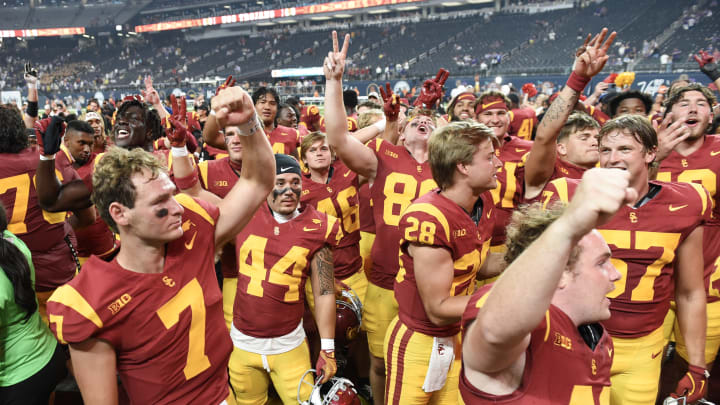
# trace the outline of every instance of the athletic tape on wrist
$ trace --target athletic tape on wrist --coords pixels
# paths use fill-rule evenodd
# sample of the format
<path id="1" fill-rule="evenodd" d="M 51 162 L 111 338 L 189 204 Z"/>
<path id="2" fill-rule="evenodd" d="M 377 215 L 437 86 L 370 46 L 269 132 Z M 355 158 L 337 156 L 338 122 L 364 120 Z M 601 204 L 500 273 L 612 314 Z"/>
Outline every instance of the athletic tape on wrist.
<path id="1" fill-rule="evenodd" d="M 171 152 L 173 157 L 181 157 L 188 156 L 188 151 L 186 146 L 178 147 L 173 147 L 175 146 L 171 147 Z"/>
<path id="2" fill-rule="evenodd" d="M 590 77 L 586 77 L 578 75 L 574 72 L 572 72 L 566 83 L 567 86 L 579 93 L 583 93 L 582 92 L 591 79 Z"/>
<path id="3" fill-rule="evenodd" d="M 257 131 L 262 131 L 263 127 L 258 118 L 256 113 L 249 121 L 243 124 L 239 125 L 238 126 L 240 136 L 250 136 L 254 135 Z"/>
<path id="4" fill-rule="evenodd" d="M 322 338 L 321 341 L 321 350 L 328 351 L 334 351 L 335 349 L 335 344 L 334 339 L 328 339 Z"/>
<path id="5" fill-rule="evenodd" d="M 41 161 L 50 161 L 55 160 L 55 154 L 49 155 L 40 154 L 39 157 Z"/>

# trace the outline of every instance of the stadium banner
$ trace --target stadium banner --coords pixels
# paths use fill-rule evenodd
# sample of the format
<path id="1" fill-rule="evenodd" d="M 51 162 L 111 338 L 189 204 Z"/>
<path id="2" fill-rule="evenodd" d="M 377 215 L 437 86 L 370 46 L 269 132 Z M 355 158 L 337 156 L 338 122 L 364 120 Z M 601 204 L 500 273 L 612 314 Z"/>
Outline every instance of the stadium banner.
<path id="1" fill-rule="evenodd" d="M 154 23 L 150 24 L 135 26 L 134 31 L 138 33 L 163 31 L 199 27 L 227 24 L 268 20 L 287 17 L 292 17 L 298 15 L 306 15 L 344 11 L 373 7 L 386 6 L 400 4 L 422 2 L 426 0 L 344 0 L 346 1 L 331 2 L 305 6 L 259 11 L 221 16 Z"/>
<path id="2" fill-rule="evenodd" d="M 80 35 L 85 34 L 85 27 L 65 27 L 63 28 L 41 28 L 33 29 L 11 30 L 0 30 L 0 38 L 8 38 L 15 37 L 19 38 L 24 37 L 40 37 L 59 36 Z"/>

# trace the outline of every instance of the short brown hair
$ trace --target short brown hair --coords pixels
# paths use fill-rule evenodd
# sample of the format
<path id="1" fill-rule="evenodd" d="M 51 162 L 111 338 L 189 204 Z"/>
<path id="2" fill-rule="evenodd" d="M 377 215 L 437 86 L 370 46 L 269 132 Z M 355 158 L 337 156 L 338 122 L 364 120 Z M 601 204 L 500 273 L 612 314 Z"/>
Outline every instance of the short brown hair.
<path id="1" fill-rule="evenodd" d="M 483 124 L 467 121 L 456 121 L 437 129 L 433 132 L 428 141 L 428 158 L 433 178 L 442 191 L 452 185 L 455 170 L 458 163 L 467 164 L 471 163 L 478 145 L 488 139 L 492 140 L 494 144 L 499 145 L 492 130 Z"/>
<path id="2" fill-rule="evenodd" d="M 643 145 L 645 152 L 653 151 L 658 147 L 657 135 L 651 123 L 646 117 L 638 115 L 625 115 L 611 119 L 601 127 L 598 140 L 601 145 L 604 136 L 614 131 L 620 131 L 633 136 L 639 143 Z"/>
<path id="3" fill-rule="evenodd" d="M 560 143 L 572 134 L 579 131 L 587 129 L 598 129 L 600 126 L 595 119 L 586 113 L 582 112 L 575 112 L 570 115 L 560 131 L 556 141 Z"/>
<path id="4" fill-rule="evenodd" d="M 712 91 L 708 88 L 698 83 L 693 83 L 688 85 L 675 88 L 668 96 L 664 103 L 665 111 L 664 115 L 667 115 L 671 111 L 673 106 L 681 100 L 683 93 L 691 91 L 697 91 L 702 93 L 711 108 L 717 101 Z"/>
<path id="5" fill-rule="evenodd" d="M 133 208 L 136 198 L 136 190 L 131 178 L 134 174 L 149 171 L 153 180 L 159 175 L 168 171 L 156 156 L 139 148 L 128 150 L 118 147 L 113 147 L 101 157 L 95 166 L 92 178 L 93 187 L 92 200 L 96 206 L 101 217 L 110 227 L 114 232 L 118 232 L 117 225 L 109 213 L 109 207 L 113 202 L 117 202 L 128 208 Z"/>
<path id="6" fill-rule="evenodd" d="M 311 133 L 304 136 L 300 144 L 300 160 L 304 161 L 305 155 L 312 145 L 316 142 L 320 140 L 326 140 L 327 136 L 322 132 L 317 131 Z M 335 155 L 332 148 L 330 148 L 333 159 Z"/>
<path id="7" fill-rule="evenodd" d="M 506 242 L 507 250 L 504 257 L 505 262 L 508 265 L 518 258 L 551 224 L 561 216 L 566 206 L 562 202 L 558 202 L 543 210 L 542 203 L 534 203 L 516 210 L 512 214 L 511 220 L 506 229 Z M 567 267 L 571 270 L 579 255 L 581 249 L 577 243 L 571 252 L 568 260 Z"/>
<path id="8" fill-rule="evenodd" d="M 384 116 L 384 112 L 376 106 L 376 108 L 371 109 L 367 111 L 361 113 L 358 118 L 358 129 L 362 129 L 367 127 L 378 121 L 375 117 L 380 117 L 379 120 L 381 120 Z"/>

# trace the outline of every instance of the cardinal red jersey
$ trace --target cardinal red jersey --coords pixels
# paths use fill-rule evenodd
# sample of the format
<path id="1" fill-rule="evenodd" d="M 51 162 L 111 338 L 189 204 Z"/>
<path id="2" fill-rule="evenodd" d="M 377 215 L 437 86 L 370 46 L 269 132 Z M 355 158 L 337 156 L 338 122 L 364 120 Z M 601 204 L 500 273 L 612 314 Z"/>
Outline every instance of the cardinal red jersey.
<path id="1" fill-rule="evenodd" d="M 310 179 L 309 175 L 302 176 L 302 183 L 303 187 L 301 199 L 301 204 L 310 205 L 319 211 L 339 219 L 339 223 L 343 232 L 344 236 L 338 247 L 333 250 L 334 274 L 339 279 L 344 279 L 356 273 L 362 267 L 362 260 L 359 249 L 360 232 L 359 215 L 358 180 L 357 175 L 339 161 L 335 161 L 331 167 L 331 174 L 327 184 L 318 183 Z"/>
<path id="2" fill-rule="evenodd" d="M 228 156 L 228 154 L 226 150 L 213 147 L 207 144 L 204 144 L 204 149 L 209 155 L 215 159 L 221 159 Z"/>
<path id="3" fill-rule="evenodd" d="M 79 343 L 91 338 L 102 339 L 113 346 L 117 357 L 117 370 L 132 404 L 173 404 L 177 403 L 218 404 L 229 395 L 227 367 L 232 345 L 223 319 L 222 298 L 214 271 L 215 244 L 214 239 L 215 225 L 220 212 L 215 206 L 181 194 L 174 197 L 184 208 L 182 219 L 183 236 L 167 244 L 163 273 L 148 274 L 126 270 L 115 260 L 107 263 L 93 256 L 86 262 L 78 276 L 69 283 L 57 289 L 47 303 L 51 329 L 60 342 Z"/>
<path id="4" fill-rule="evenodd" d="M 96 209 L 96 217 L 95 221 L 92 225 L 74 230 L 77 240 L 76 249 L 79 257 L 87 258 L 93 255 L 104 257 L 116 250 L 116 242 L 114 234 L 107 224 L 103 221 Z M 90 157 L 87 163 L 77 168 L 76 171 L 89 191 L 92 192 L 93 188 L 92 183 L 92 174 L 99 155 L 93 153 Z M 66 148 L 62 144 L 61 151 L 56 154 L 56 167 L 60 166 L 64 167 L 73 168 L 74 160 Z"/>
<path id="5" fill-rule="evenodd" d="M 715 135 L 707 135 L 700 149 L 687 156 L 683 156 L 674 151 L 666 158 L 662 162 L 657 175 L 657 179 L 663 181 L 690 182 L 701 184 L 709 193 L 713 199 L 714 205 L 712 218 L 707 222 L 703 232 L 703 249 L 705 268 L 705 284 L 708 291 L 707 302 L 714 302 L 720 300 L 720 272 L 716 272 L 717 267 L 716 262 L 720 254 L 720 193 L 720 160 L 716 157 L 720 152 L 720 137 Z"/>
<path id="6" fill-rule="evenodd" d="M 377 137 L 368 143 L 378 159 L 376 177 L 370 189 L 373 208 L 373 214 L 376 227 L 376 238 L 372 248 L 373 268 L 369 276 L 369 281 L 383 288 L 392 290 L 399 266 L 398 256 L 399 252 L 399 243 L 402 237 L 399 226 L 401 217 L 406 208 L 417 198 L 437 187 L 431 173 L 429 162 L 418 163 L 404 146 L 396 146 Z"/>
<path id="7" fill-rule="evenodd" d="M 532 142 L 515 137 L 505 136 L 503 145 L 495 151 L 496 155 L 503 165 L 498 171 L 497 176 L 497 187 L 490 191 L 495 205 L 498 209 L 494 211 L 496 219 L 491 243 L 494 247 L 505 243 L 505 229 L 509 221 L 513 210 L 517 207 L 518 195 L 522 195 L 522 185 L 524 182 L 521 169 L 524 165 L 524 157 L 530 150 L 532 146 Z"/>
<path id="8" fill-rule="evenodd" d="M 318 107 L 314 105 L 307 105 L 302 107 L 301 114 L 299 122 L 299 126 L 303 126 L 311 132 L 315 131 L 319 129 L 319 122 L 321 118 Z"/>
<path id="9" fill-rule="evenodd" d="M 580 180 L 587 169 L 573 164 L 558 157 L 555 162 L 554 170 L 548 182 L 541 193 L 536 196 L 535 198 L 529 199 L 524 198 L 524 193 L 518 193 L 519 201 L 520 204 L 529 204 L 537 202 L 545 202 L 545 196 L 544 191 L 554 188 L 550 183 L 557 179 L 569 179 Z M 556 182 L 552 184 L 559 183 Z"/>
<path id="10" fill-rule="evenodd" d="M 278 125 L 268 136 L 271 145 L 274 153 L 277 153 L 291 155 L 296 152 L 300 144 L 300 136 L 298 131 L 292 128 Z"/>
<path id="11" fill-rule="evenodd" d="M 218 160 L 203 161 L 198 164 L 201 186 L 205 189 L 221 198 L 225 197 L 238 180 L 242 165 L 231 162 L 229 158 L 226 157 Z M 224 278 L 237 278 L 237 263 L 235 253 L 235 249 L 233 243 L 228 243 L 222 248 L 221 259 L 221 270 Z"/>
<path id="12" fill-rule="evenodd" d="M 538 124 L 537 116 L 534 110 L 530 108 L 519 108 L 517 109 L 513 109 L 509 111 L 510 123 L 508 130 L 508 132 L 511 136 L 515 136 L 528 141 L 532 139 L 533 130 Z"/>
<path id="13" fill-rule="evenodd" d="M 486 193 L 481 197 L 476 218 L 478 223 L 459 205 L 446 197 L 438 190 L 434 190 L 415 200 L 405 211 L 401 219 L 399 227 L 402 235 L 400 257 L 400 267 L 394 285 L 394 292 L 398 305 L 400 321 L 410 329 L 427 335 L 440 337 L 453 336 L 460 332 L 460 321 L 448 325 L 440 326 L 433 323 L 426 314 L 415 276 L 413 259 L 408 252 L 409 244 L 444 248 L 450 253 L 453 264 L 453 280 L 450 290 L 450 296 L 471 295 L 474 291 L 476 274 L 483 263 L 489 250 L 492 225 L 489 215 L 494 208 L 490 197 Z M 444 272 L 450 269 L 437 269 Z"/>
<path id="14" fill-rule="evenodd" d="M 69 226 L 65 224 L 66 212 L 51 213 L 43 210 L 39 206 L 36 188 L 36 169 L 38 165 L 39 155 L 37 149 L 27 148 L 17 153 L 0 153 L 0 201 L 6 209 L 8 221 L 8 230 L 20 238 L 30 249 L 36 272 L 35 290 L 40 291 L 49 291 L 71 280 L 76 271 L 76 265 L 69 247 L 63 238 L 67 236 L 75 239 Z M 64 183 L 80 178 L 70 166 L 59 166 L 56 161 L 55 175 Z"/>
<path id="15" fill-rule="evenodd" d="M 283 224 L 278 223 L 267 205 L 262 205 L 248 224 L 236 238 L 236 252 L 239 267 L 238 286 L 233 312 L 233 326 L 246 335 L 262 338 L 271 338 L 285 335 L 296 329 L 304 313 L 305 284 L 310 274 L 311 261 L 316 252 L 325 246 L 337 247 L 343 235 L 337 219 L 315 210 L 312 206 L 308 206 L 295 218 Z"/>
<path id="16" fill-rule="evenodd" d="M 651 185 L 660 186 L 660 192 L 638 209 L 623 205 L 610 221 L 597 229 L 611 248 L 613 265 L 620 271 L 622 278 L 615 282 L 615 290 L 610 293 L 612 318 L 602 323 L 612 336 L 631 338 L 644 336 L 661 327 L 674 295 L 675 264 L 676 250 L 690 233 L 710 219 L 713 201 L 707 191 L 698 184 L 657 182 L 652 180 Z M 543 192 L 545 205 L 558 200 L 565 202 L 571 199 L 579 181 L 568 179 L 555 179 Z"/>
<path id="17" fill-rule="evenodd" d="M 351 114 L 353 115 L 347 116 L 347 128 L 348 132 L 354 132 L 358 130 L 358 117 L 356 113 Z M 324 132 L 326 132 L 325 121 L 324 117 L 321 117 L 319 123 L 320 127 L 319 131 Z"/>
<path id="18" fill-rule="evenodd" d="M 587 113 L 592 116 L 592 118 L 596 120 L 600 126 L 604 125 L 609 119 L 610 121 L 610 117 L 599 109 L 593 106 L 588 106 L 587 109 Z"/>
<path id="19" fill-rule="evenodd" d="M 370 193 L 370 188 L 368 183 L 365 183 L 360 186 L 358 191 L 359 203 L 360 231 L 362 232 L 375 233 L 375 225 L 373 215 L 372 203 Z"/>
<path id="20" fill-rule="evenodd" d="M 494 395 L 483 392 L 475 387 L 466 377 L 464 369 L 461 374 L 459 388 L 462 399 L 466 405 L 509 404 L 556 405 L 560 404 L 609 405 L 610 395 L 610 371 L 613 359 L 613 345 L 611 337 L 599 324 L 593 325 L 595 331 L 601 330 L 602 334 L 593 350 L 587 344 L 570 318 L 558 307 L 550 305 L 544 319 L 532 333 L 529 345 L 525 353 L 525 366 L 520 386 L 515 392 L 505 395 Z M 463 325 L 466 329 L 476 318 L 479 310 L 492 285 L 481 288 L 471 299 L 463 315 Z"/>

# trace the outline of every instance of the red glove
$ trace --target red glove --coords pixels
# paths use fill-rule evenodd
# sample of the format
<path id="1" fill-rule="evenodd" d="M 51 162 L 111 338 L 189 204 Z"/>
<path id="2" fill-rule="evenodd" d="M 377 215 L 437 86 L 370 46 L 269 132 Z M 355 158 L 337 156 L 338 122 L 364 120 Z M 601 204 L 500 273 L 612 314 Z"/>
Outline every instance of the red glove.
<path id="1" fill-rule="evenodd" d="M 611 74 L 603 80 L 603 82 L 608 83 L 614 83 L 616 78 L 617 78 L 618 74 L 617 73 L 613 73 Z"/>
<path id="2" fill-rule="evenodd" d="M 713 82 L 720 78 L 720 69 L 717 65 L 712 55 L 702 50 L 701 50 L 698 55 L 694 55 L 694 59 L 698 62 L 701 71 L 709 77 Z"/>
<path id="3" fill-rule="evenodd" d="M 34 123 L 34 128 L 37 133 L 38 146 L 43 149 L 43 154 L 48 155 L 52 155 L 56 153 L 60 150 L 60 144 L 65 131 L 66 123 L 62 118 L 58 116 L 51 117 L 39 120 Z"/>
<path id="4" fill-rule="evenodd" d="M 170 96 L 172 112 L 171 116 L 167 118 L 166 135 L 172 147 L 176 147 L 181 148 L 185 146 L 187 141 L 187 137 L 192 136 L 187 129 L 186 116 L 187 118 L 186 109 L 186 102 L 185 97 L 181 97 L 179 104 L 174 94 Z"/>
<path id="5" fill-rule="evenodd" d="M 334 376 L 337 370 L 337 365 L 336 363 L 334 350 L 321 350 L 319 354 L 315 369 L 319 379 L 324 383 Z"/>
<path id="6" fill-rule="evenodd" d="M 232 74 L 228 76 L 225 82 L 219 86 L 216 90 L 215 95 L 218 95 L 220 91 L 228 87 L 233 87 L 237 81 L 232 78 Z"/>
<path id="7" fill-rule="evenodd" d="M 422 106 L 426 108 L 434 108 L 438 100 L 442 97 L 443 91 L 443 86 L 449 76 L 449 72 L 442 67 L 438 72 L 437 76 L 433 79 L 426 80 L 421 89 L 421 93 L 415 101 L 414 106 Z"/>
<path id="8" fill-rule="evenodd" d="M 383 109 L 384 113 L 388 121 L 392 122 L 397 121 L 399 115 L 400 109 L 400 103 L 397 95 L 394 94 L 388 81 L 385 86 L 386 90 L 381 87 L 379 88 L 383 102 L 384 100 Z"/>
<path id="9" fill-rule="evenodd" d="M 526 94 L 531 98 L 537 95 L 538 91 L 536 87 L 533 83 L 527 83 L 522 86 L 522 92 Z"/>
<path id="10" fill-rule="evenodd" d="M 692 403 L 703 398 L 707 390 L 707 379 L 709 375 L 705 368 L 693 365 L 689 365 L 688 371 L 682 379 L 678 383 L 674 392 L 670 397 L 677 398 L 684 396 L 686 397 L 686 403 Z"/>

